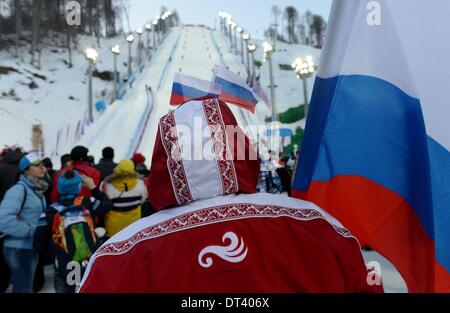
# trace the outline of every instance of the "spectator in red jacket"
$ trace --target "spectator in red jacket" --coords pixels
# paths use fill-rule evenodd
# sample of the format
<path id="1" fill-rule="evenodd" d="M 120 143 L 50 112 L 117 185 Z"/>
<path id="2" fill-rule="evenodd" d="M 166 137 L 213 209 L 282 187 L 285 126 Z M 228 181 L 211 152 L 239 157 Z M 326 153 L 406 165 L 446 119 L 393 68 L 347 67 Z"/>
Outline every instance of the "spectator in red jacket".
<path id="1" fill-rule="evenodd" d="M 81 292 L 321 292 L 382 292 L 381 280 L 368 280 L 368 274 L 357 239 L 338 221 L 315 204 L 281 195 L 255 193 L 259 175 L 259 161 L 255 149 L 239 127 L 229 107 L 224 102 L 212 99 L 201 101 L 193 100 L 183 104 L 160 119 L 151 166 L 148 191 L 151 204 L 159 212 L 135 222 L 117 233 L 99 248 L 91 259 L 81 285 Z M 182 155 L 177 131 L 188 125 L 192 130 L 195 119 L 200 119 L 209 135 L 203 137 L 203 158 L 193 158 L 194 147 L 187 149 L 185 144 Z M 235 130 L 236 136 L 224 136 L 230 128 Z"/>
<path id="2" fill-rule="evenodd" d="M 59 202 L 59 194 L 57 188 L 57 182 L 60 175 L 69 169 L 73 170 L 73 169 L 77 170 L 80 174 L 85 175 L 93 179 L 96 186 L 99 186 L 101 176 L 99 171 L 93 167 L 89 165 L 88 156 L 89 151 L 86 147 L 82 146 L 76 146 L 71 150 L 70 156 L 72 161 L 70 167 L 61 169 L 55 176 L 53 180 L 53 187 L 51 195 L 51 203 Z M 91 191 L 83 185 L 80 195 L 90 197 L 91 195 Z"/>

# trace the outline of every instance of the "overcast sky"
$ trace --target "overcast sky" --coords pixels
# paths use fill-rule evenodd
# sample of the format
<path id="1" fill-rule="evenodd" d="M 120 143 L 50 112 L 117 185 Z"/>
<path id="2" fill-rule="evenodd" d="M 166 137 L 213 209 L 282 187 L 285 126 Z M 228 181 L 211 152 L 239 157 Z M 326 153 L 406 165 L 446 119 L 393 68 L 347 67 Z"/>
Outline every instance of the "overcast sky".
<path id="1" fill-rule="evenodd" d="M 305 12 L 308 9 L 315 13 L 323 16 L 327 21 L 331 5 L 332 0 L 226 0 L 130 0 L 131 5 L 130 12 L 130 20 L 131 28 L 134 29 L 142 25 L 160 13 L 161 6 L 177 10 L 182 23 L 204 24 L 213 27 L 215 22 L 219 25 L 218 12 L 224 11 L 232 15 L 233 19 L 242 27 L 248 31 L 254 36 L 262 38 L 264 31 L 273 20 L 271 13 L 271 6 L 276 5 L 284 11 L 284 7 L 292 5 L 301 13 Z M 126 22 L 124 20 L 124 28 L 127 30 Z"/>

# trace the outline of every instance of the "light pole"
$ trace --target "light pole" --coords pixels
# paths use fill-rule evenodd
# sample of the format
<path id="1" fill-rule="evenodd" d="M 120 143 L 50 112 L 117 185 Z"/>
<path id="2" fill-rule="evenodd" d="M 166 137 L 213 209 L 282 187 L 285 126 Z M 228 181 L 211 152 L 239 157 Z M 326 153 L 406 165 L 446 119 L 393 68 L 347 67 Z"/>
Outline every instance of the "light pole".
<path id="1" fill-rule="evenodd" d="M 162 19 L 163 23 L 163 33 L 164 35 L 167 31 L 169 24 L 168 26 L 169 22 L 169 18 L 172 16 L 172 12 L 170 11 L 165 11 L 163 15 L 161 19 Z"/>
<path id="2" fill-rule="evenodd" d="M 317 67 L 314 62 L 312 56 L 307 56 L 305 60 L 298 58 L 292 63 L 292 67 L 295 71 L 297 78 L 301 79 L 303 83 L 304 104 L 305 106 L 305 118 L 308 118 L 309 104 L 307 86 L 306 79 L 313 75 Z"/>
<path id="3" fill-rule="evenodd" d="M 277 35 L 277 30 L 278 24 L 274 23 L 276 24 L 272 24 L 272 43 L 274 50 L 276 49 Z"/>
<path id="4" fill-rule="evenodd" d="M 156 35 L 158 21 L 155 18 L 152 22 L 153 26 L 153 46 L 155 50 L 157 46 L 158 46 L 156 37 L 157 33 Z"/>
<path id="5" fill-rule="evenodd" d="M 257 48 L 257 46 L 253 44 L 249 44 L 248 46 L 248 50 L 251 54 L 251 58 L 252 70 L 251 76 L 252 80 L 254 79 L 255 75 L 255 67 L 254 54 Z"/>
<path id="6" fill-rule="evenodd" d="M 138 68 L 141 65 L 142 61 L 142 42 L 141 38 L 143 33 L 143 31 L 142 27 L 140 27 L 136 29 L 136 33 L 138 34 L 138 42 L 137 46 L 138 52 Z"/>
<path id="7" fill-rule="evenodd" d="M 155 18 L 156 24 L 153 24 L 157 26 L 157 34 L 158 46 L 160 45 L 161 41 L 161 32 L 162 28 L 161 23 L 161 16 L 157 15 Z"/>
<path id="8" fill-rule="evenodd" d="M 224 30 L 223 23 L 223 12 L 219 12 L 218 15 L 220 19 L 220 31 L 223 31 Z"/>
<path id="9" fill-rule="evenodd" d="M 85 56 L 88 61 L 89 65 L 88 70 L 88 101 L 89 109 L 88 107 L 89 121 L 91 123 L 93 123 L 93 101 L 92 80 L 92 74 L 93 66 L 96 62 L 98 55 L 95 49 L 89 48 L 88 47 L 85 51 Z"/>
<path id="10" fill-rule="evenodd" d="M 152 27 L 150 23 L 148 23 L 144 26 L 146 31 L 147 37 L 147 54 L 149 54 L 151 50 L 150 41 L 150 33 L 152 29 Z"/>
<path id="11" fill-rule="evenodd" d="M 243 41 L 242 36 L 243 30 L 244 32 L 243 28 L 239 27 L 238 26 L 237 31 L 239 35 L 240 41 L 240 50 L 241 58 L 241 62 L 244 63 L 243 45 Z"/>
<path id="12" fill-rule="evenodd" d="M 113 52 L 114 62 L 114 99 L 117 99 L 118 97 L 118 92 L 119 94 L 117 83 L 118 83 L 117 66 L 117 55 L 121 54 L 120 53 L 120 46 L 116 44 L 116 45 L 111 48 L 112 54 Z"/>
<path id="13" fill-rule="evenodd" d="M 250 64 L 249 55 L 248 42 L 250 39 L 250 35 L 248 34 L 244 34 L 243 33 L 242 38 L 245 43 L 246 51 L 247 69 L 247 75 L 250 76 Z"/>
<path id="14" fill-rule="evenodd" d="M 268 61 L 269 65 L 270 90 L 271 94 L 272 117 L 272 122 L 276 122 L 278 120 L 277 115 L 276 105 L 275 90 L 273 74 L 272 58 L 271 56 L 274 51 L 273 46 L 270 44 L 266 42 L 263 43 L 264 54 L 263 59 Z"/>
<path id="15" fill-rule="evenodd" d="M 233 23 L 230 17 L 228 20 L 228 31 L 230 43 L 230 49 L 232 49 L 233 42 L 232 35 L 232 23 Z"/>
<path id="16" fill-rule="evenodd" d="M 132 73 L 132 61 L 131 46 L 134 40 L 134 36 L 131 34 L 129 35 L 128 35 L 126 39 L 128 43 L 128 49 L 129 47 L 128 56 L 128 81 L 130 80 Z"/>
<path id="17" fill-rule="evenodd" d="M 236 31 L 237 25 L 234 21 L 231 26 L 233 31 L 233 40 L 234 54 L 237 54 L 237 42 Z"/>
<path id="18" fill-rule="evenodd" d="M 164 36 L 166 32 L 166 15 L 164 15 L 161 17 L 162 25 L 162 35 Z"/>

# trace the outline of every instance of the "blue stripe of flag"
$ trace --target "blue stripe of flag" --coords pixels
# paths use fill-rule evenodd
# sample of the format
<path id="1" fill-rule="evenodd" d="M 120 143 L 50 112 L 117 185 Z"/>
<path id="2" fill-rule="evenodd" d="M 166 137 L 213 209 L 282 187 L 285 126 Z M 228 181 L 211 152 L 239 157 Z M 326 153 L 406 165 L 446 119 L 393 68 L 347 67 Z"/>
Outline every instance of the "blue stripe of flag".
<path id="1" fill-rule="evenodd" d="M 254 96 L 250 89 L 241 86 L 233 83 L 220 77 L 216 76 L 215 79 L 215 83 L 219 85 L 222 89 L 222 93 L 230 94 L 256 104 L 258 101 Z"/>
<path id="2" fill-rule="evenodd" d="M 188 86 L 178 83 L 173 82 L 173 86 L 172 89 L 172 93 L 178 94 L 188 98 L 196 98 L 210 95 L 211 96 L 217 96 L 219 95 L 213 94 L 209 94 L 211 93 L 201 90 L 197 89 L 193 87 Z"/>

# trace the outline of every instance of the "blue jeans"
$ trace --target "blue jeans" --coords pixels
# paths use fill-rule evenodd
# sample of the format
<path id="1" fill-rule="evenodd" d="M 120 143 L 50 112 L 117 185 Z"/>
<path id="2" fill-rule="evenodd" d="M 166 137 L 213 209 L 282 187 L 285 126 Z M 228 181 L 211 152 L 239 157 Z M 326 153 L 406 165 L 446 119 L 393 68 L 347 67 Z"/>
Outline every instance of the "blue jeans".
<path id="1" fill-rule="evenodd" d="M 3 251 L 5 260 L 9 267 L 12 275 L 13 291 L 15 293 L 29 293 L 33 292 L 33 281 L 38 259 L 38 254 L 34 250 L 13 248 L 8 247 L 4 247 Z"/>

